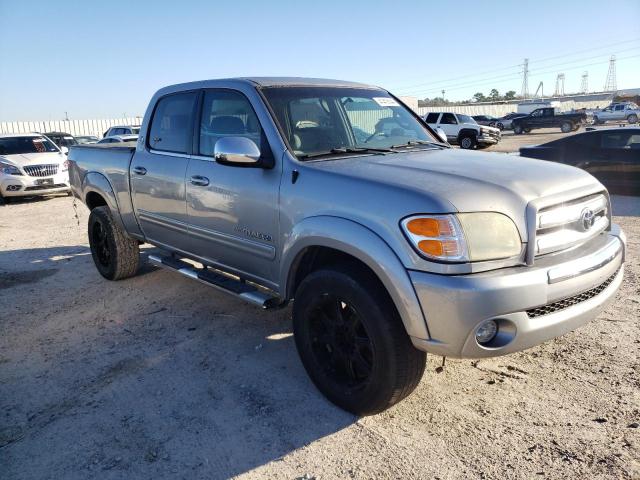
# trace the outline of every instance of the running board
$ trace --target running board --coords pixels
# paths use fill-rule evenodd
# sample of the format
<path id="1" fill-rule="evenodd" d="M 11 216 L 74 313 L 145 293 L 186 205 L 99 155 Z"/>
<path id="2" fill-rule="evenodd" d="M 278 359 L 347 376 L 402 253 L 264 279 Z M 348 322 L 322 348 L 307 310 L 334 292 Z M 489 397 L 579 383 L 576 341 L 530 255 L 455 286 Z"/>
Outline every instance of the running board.
<path id="1" fill-rule="evenodd" d="M 175 271 L 187 277 L 195 280 L 224 292 L 235 296 L 250 303 L 265 309 L 277 307 L 281 303 L 278 297 L 272 296 L 262 291 L 256 287 L 241 280 L 227 276 L 210 269 L 204 268 L 198 268 L 177 258 L 154 255 L 148 255 L 149 261 L 153 264 L 160 267 Z"/>

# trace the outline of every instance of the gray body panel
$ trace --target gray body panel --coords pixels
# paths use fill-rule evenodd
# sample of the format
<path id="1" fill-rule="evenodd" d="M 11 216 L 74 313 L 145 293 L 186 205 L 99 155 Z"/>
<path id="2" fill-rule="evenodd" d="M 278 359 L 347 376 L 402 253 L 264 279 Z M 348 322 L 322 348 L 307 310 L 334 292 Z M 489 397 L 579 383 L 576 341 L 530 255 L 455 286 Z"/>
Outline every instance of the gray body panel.
<path id="1" fill-rule="evenodd" d="M 543 339 L 539 334 L 511 343 L 509 348 L 489 350 L 466 345 L 478 323 L 495 315 L 515 314 L 530 306 L 526 294 L 536 299 L 552 300 L 544 272 L 557 264 L 589 258 L 620 236 L 620 254 L 610 260 L 599 273 L 580 276 L 551 290 L 571 294 L 593 287 L 593 283 L 623 261 L 624 237 L 608 232 L 601 234 L 599 239 L 565 253 L 535 260 L 526 257 L 527 245 L 535 234 L 535 213 L 538 208 L 605 191 L 593 177 L 581 170 L 560 164 L 504 155 L 455 150 L 438 146 L 421 146 L 407 152 L 378 155 L 362 155 L 318 161 L 299 162 L 288 149 L 259 91 L 259 86 L 314 85 L 376 88 L 364 85 L 330 80 L 286 78 L 254 78 L 194 82 L 160 89 L 153 97 L 146 112 L 135 152 L 128 148 L 73 147 L 69 155 L 73 193 L 86 202 L 89 192 L 99 192 L 130 235 L 257 283 L 276 292 L 283 301 L 292 298 L 292 271 L 307 248 L 321 246 L 345 252 L 369 266 L 383 283 L 397 307 L 407 331 L 418 348 L 454 356 L 491 356 L 531 346 L 531 339 Z M 160 158 L 145 147 L 150 117 L 158 98 L 171 93 L 210 88 L 234 89 L 244 94 L 253 106 L 275 158 L 273 169 L 241 168 L 216 163 L 213 158 L 185 154 L 171 163 L 171 157 Z M 502 212 L 514 221 L 523 243 L 522 256 L 503 260 L 455 264 L 432 262 L 418 255 L 403 235 L 398 222 L 410 215 L 425 213 L 479 212 Z M 511 293 L 504 286 L 525 279 L 527 287 L 514 296 L 520 306 L 495 301 L 495 309 L 484 311 L 482 316 L 467 314 L 475 302 L 482 302 L 483 294 L 507 301 Z M 587 321 L 595 309 L 568 315 L 565 326 Z M 208 186 L 191 185 L 188 180 L 195 174 L 211 180 Z M 138 165 L 147 169 L 149 176 L 141 180 L 129 171 Z M 563 328 L 546 330 L 548 339 Z M 504 276 L 504 282 L 495 283 L 496 276 Z M 441 302 L 435 311 L 431 302 Z"/>

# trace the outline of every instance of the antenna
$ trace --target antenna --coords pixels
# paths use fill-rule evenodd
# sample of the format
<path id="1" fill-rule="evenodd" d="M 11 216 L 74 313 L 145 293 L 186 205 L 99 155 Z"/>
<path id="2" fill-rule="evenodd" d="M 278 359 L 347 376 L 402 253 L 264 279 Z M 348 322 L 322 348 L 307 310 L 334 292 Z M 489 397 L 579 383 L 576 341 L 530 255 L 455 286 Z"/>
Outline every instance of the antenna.
<path id="1" fill-rule="evenodd" d="M 554 94 L 554 97 L 561 96 L 565 95 L 564 94 L 564 88 L 565 74 L 561 73 L 557 75 L 557 76 Z"/>
<path id="2" fill-rule="evenodd" d="M 585 71 L 582 75 L 582 79 L 580 91 L 581 93 L 586 94 L 588 93 L 588 71 Z"/>
<path id="3" fill-rule="evenodd" d="M 527 99 L 528 95 L 528 82 L 529 68 L 528 70 L 529 59 L 525 57 L 524 61 L 523 76 L 523 81 L 522 86 L 521 95 L 523 99 Z"/>
<path id="4" fill-rule="evenodd" d="M 616 59 L 615 55 L 611 55 L 609 62 L 609 67 L 604 88 L 604 91 L 617 91 L 616 70 Z"/>

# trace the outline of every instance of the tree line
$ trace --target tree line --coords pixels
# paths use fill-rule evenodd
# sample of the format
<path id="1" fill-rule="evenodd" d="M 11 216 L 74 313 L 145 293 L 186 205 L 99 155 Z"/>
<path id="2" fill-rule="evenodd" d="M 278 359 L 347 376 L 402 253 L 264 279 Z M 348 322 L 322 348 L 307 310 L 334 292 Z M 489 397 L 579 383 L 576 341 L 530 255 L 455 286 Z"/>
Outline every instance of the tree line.
<path id="1" fill-rule="evenodd" d="M 418 101 L 419 106 L 439 106 L 453 104 L 466 104 L 482 102 L 496 102 L 514 100 L 519 98 L 513 90 L 508 91 L 502 96 L 497 89 L 491 89 L 488 95 L 486 96 L 481 92 L 475 93 L 472 98 L 461 102 L 460 101 L 452 102 L 442 97 L 426 98 Z"/>

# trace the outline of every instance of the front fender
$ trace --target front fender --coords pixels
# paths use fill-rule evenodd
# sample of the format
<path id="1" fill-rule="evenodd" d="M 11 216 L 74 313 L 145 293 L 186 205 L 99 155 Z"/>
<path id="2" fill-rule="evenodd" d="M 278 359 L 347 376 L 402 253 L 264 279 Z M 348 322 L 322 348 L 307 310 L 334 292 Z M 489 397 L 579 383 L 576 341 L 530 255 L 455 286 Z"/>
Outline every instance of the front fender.
<path id="1" fill-rule="evenodd" d="M 389 293 L 401 317 L 406 330 L 410 336 L 425 339 L 429 338 L 426 322 L 412 283 L 407 271 L 394 252 L 384 240 L 371 230 L 360 224 L 340 217 L 324 216 L 308 217 L 294 226 L 283 247 L 280 276 L 281 295 L 286 298 L 289 291 L 289 282 L 293 281 L 289 273 L 299 257 L 307 248 L 320 246 L 334 249 L 352 256 L 366 264 L 378 277 Z"/>
<path id="2" fill-rule="evenodd" d="M 82 199 L 86 204 L 86 200 L 89 193 L 94 192 L 100 195 L 104 198 L 111 213 L 116 222 L 126 231 L 119 210 L 116 196 L 110 183 L 104 175 L 96 172 L 90 172 L 85 175 L 82 184 Z"/>

